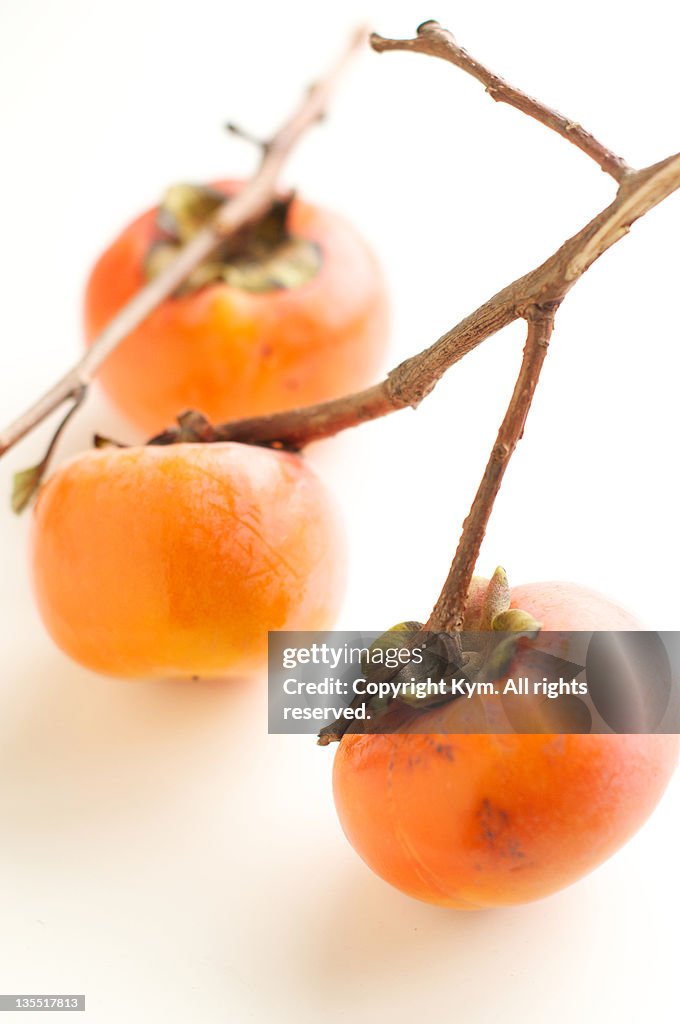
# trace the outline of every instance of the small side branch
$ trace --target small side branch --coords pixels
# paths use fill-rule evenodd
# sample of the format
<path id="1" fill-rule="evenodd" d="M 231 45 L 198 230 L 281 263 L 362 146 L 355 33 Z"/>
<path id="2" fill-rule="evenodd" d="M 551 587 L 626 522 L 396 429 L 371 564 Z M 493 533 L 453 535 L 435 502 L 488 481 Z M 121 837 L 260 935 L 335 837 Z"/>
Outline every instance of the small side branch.
<path id="1" fill-rule="evenodd" d="M 598 164 L 600 168 L 620 184 L 631 170 L 625 161 L 602 144 L 589 132 L 580 125 L 513 86 L 478 61 L 457 44 L 454 36 L 435 21 L 427 21 L 418 27 L 416 38 L 402 40 L 385 38 L 375 33 L 371 35 L 371 45 L 377 52 L 404 50 L 421 53 L 447 60 L 479 81 L 493 100 L 508 104 L 543 124 L 576 146 Z"/>
<path id="2" fill-rule="evenodd" d="M 27 507 L 36 491 L 50 463 L 59 440 L 68 424 L 79 408 L 86 396 L 86 389 L 83 385 L 79 390 L 68 397 L 72 399 L 72 404 L 63 417 L 53 435 L 41 460 L 38 464 L 18 472 L 14 475 L 11 502 L 12 510 L 17 514 L 21 512 Z"/>
<path id="3" fill-rule="evenodd" d="M 553 329 L 556 305 L 532 307 L 526 314 L 528 325 L 527 337 L 521 367 L 511 399 L 469 514 L 465 521 L 458 546 L 447 580 L 425 628 L 432 631 L 458 631 L 462 628 L 465 603 L 481 546 L 492 510 L 510 459 L 523 433 L 526 420 L 534 395 Z"/>

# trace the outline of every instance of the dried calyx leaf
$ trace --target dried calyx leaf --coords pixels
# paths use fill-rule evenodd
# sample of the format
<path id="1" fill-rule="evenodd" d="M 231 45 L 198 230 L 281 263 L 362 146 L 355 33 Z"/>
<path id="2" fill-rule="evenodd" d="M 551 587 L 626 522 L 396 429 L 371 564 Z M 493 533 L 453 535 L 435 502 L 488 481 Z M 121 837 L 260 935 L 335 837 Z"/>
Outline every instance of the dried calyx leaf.
<path id="1" fill-rule="evenodd" d="M 95 432 L 92 439 L 93 447 L 97 449 L 118 448 L 123 448 L 128 447 L 127 445 L 107 436 Z"/>
<path id="2" fill-rule="evenodd" d="M 391 627 L 371 644 L 367 654 L 362 659 L 362 671 L 366 673 L 377 670 L 383 663 L 383 659 L 395 648 L 395 644 L 404 647 L 419 633 L 422 628 L 423 624 L 415 621 L 405 621 Z"/>
<path id="3" fill-rule="evenodd" d="M 510 609 L 500 613 L 493 619 L 492 626 L 493 630 L 505 632 L 522 633 L 533 638 L 537 635 L 541 628 L 541 624 L 530 614 L 520 609 Z"/>
<path id="4" fill-rule="evenodd" d="M 423 661 L 416 666 L 410 665 L 400 672 L 402 687 L 401 692 L 393 699 L 418 710 L 423 710 L 449 701 L 454 698 L 450 680 L 465 674 L 465 664 L 468 658 L 460 649 L 460 645 L 455 637 L 447 633 L 428 634 L 427 646 L 423 651 Z M 429 679 L 438 681 L 449 682 L 437 691 L 423 688 L 422 682 Z"/>
<path id="5" fill-rule="evenodd" d="M 480 621 L 482 630 L 497 633 L 506 633 L 510 635 L 496 640 L 489 639 L 480 664 L 477 668 L 480 674 L 491 681 L 501 678 L 505 674 L 516 655 L 520 646 L 527 641 L 535 639 L 542 626 L 534 617 L 524 610 L 510 607 L 511 597 L 507 575 L 502 567 L 497 567 L 489 583 L 484 596 Z"/>
<path id="6" fill-rule="evenodd" d="M 174 242 L 184 243 L 190 240 L 223 203 L 225 199 L 224 193 L 208 186 L 199 186 L 191 184 L 180 183 L 170 186 L 166 191 L 157 214 L 157 226 L 164 235 Z"/>
<path id="7" fill-rule="evenodd" d="M 187 294 L 216 282 L 223 282 L 232 287 L 256 293 L 295 289 L 310 281 L 320 270 L 322 259 L 321 250 L 315 242 L 292 235 L 288 229 L 289 213 L 293 196 L 273 201 L 265 214 L 252 224 L 228 238 L 210 258 L 196 267 L 176 293 Z M 145 271 L 149 279 L 160 275 L 176 257 L 180 248 L 202 228 L 225 200 L 225 194 L 211 187 L 183 184 L 173 186 L 167 191 L 157 215 L 158 237 L 149 248 L 145 262 Z"/>
<path id="8" fill-rule="evenodd" d="M 37 492 L 49 467 L 58 442 L 69 421 L 85 399 L 87 392 L 86 384 L 82 384 L 71 394 L 72 404 L 58 425 L 50 441 L 43 457 L 38 464 L 15 473 L 13 479 L 11 499 L 11 507 L 14 513 L 18 514 L 26 509 Z"/>
<path id="9" fill-rule="evenodd" d="M 45 470 L 43 462 L 36 465 L 17 472 L 13 475 L 11 498 L 11 509 L 17 514 L 23 511 L 29 504 L 40 484 Z"/>
<path id="10" fill-rule="evenodd" d="M 424 624 L 414 621 L 407 621 L 398 624 L 379 636 L 373 643 L 361 660 L 361 670 L 365 678 L 372 683 L 392 682 L 405 666 L 393 663 L 387 653 L 399 648 L 405 648 L 416 642 Z M 352 710 L 367 704 L 372 716 L 373 725 L 376 731 L 381 731 L 381 724 L 391 724 L 393 729 L 402 724 L 406 715 L 413 714 L 404 704 L 399 708 L 389 696 L 375 695 L 367 699 L 362 695 L 356 695 L 349 705 Z M 319 730 L 317 741 L 318 745 L 323 746 L 339 741 L 350 728 L 354 729 L 355 724 L 351 718 L 342 717 Z M 396 707 L 396 717 L 392 712 Z"/>
<path id="11" fill-rule="evenodd" d="M 483 631 L 494 628 L 494 620 L 501 614 L 506 612 L 510 607 L 510 588 L 507 576 L 504 569 L 498 566 L 489 582 L 482 605 L 480 627 Z"/>
<path id="12" fill-rule="evenodd" d="M 399 649 L 408 649 L 422 631 L 422 623 L 407 620 L 392 627 L 378 637 L 371 645 L 367 654 L 361 659 L 361 670 L 368 682 L 381 684 L 389 682 L 396 683 L 401 680 L 404 668 L 409 667 L 400 662 L 394 665 L 394 650 Z M 390 697 L 374 696 L 368 703 L 373 712 L 377 714 L 385 709 L 390 702 Z"/>
<path id="13" fill-rule="evenodd" d="M 511 595 L 509 582 L 505 570 L 499 565 L 488 582 L 478 577 L 473 577 L 465 618 L 465 629 L 469 631 L 494 631 L 520 633 L 535 636 L 542 626 L 532 615 L 521 609 L 511 608 Z"/>

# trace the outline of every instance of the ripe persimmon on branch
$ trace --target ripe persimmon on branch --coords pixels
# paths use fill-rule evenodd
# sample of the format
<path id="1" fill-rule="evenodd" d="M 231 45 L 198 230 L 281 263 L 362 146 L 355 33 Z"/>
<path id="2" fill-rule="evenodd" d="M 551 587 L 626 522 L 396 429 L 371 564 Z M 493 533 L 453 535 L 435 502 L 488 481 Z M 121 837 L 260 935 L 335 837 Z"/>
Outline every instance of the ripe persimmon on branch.
<path id="1" fill-rule="evenodd" d="M 237 195 L 224 202 L 207 224 L 182 249 L 174 260 L 161 274 L 149 281 L 111 321 L 75 366 L 26 411 L 0 433 L 0 457 L 51 414 L 67 403 L 71 405 L 41 463 L 30 472 L 21 498 L 29 498 L 45 472 L 59 435 L 71 416 L 86 398 L 90 382 L 98 369 L 127 336 L 185 281 L 188 276 L 227 238 L 265 214 L 276 197 L 278 177 L 291 152 L 307 130 L 324 116 L 332 93 L 349 60 L 367 39 L 367 31 L 362 28 L 354 32 L 345 50 L 330 70 L 309 89 L 292 115 L 268 141 L 260 142 L 261 158 L 255 173 Z M 248 139 L 247 133 L 229 123 L 228 130 Z"/>

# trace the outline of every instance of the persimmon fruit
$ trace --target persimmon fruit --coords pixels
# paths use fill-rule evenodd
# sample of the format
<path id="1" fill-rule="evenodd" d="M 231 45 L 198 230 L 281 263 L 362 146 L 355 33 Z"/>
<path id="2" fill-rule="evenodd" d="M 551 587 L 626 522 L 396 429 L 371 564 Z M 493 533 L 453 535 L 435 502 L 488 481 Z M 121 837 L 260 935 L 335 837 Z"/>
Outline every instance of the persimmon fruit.
<path id="1" fill-rule="evenodd" d="M 98 372 L 98 379 L 116 406 L 148 436 L 167 426 L 184 408 L 198 409 L 213 422 L 278 411 L 329 399 L 360 389 L 372 381 L 382 361 L 387 341 L 388 304 L 383 276 L 374 254 L 356 230 L 339 215 L 295 197 L 290 203 L 280 202 L 274 212 L 242 237 L 228 241 L 222 251 L 194 272 L 179 293 L 165 301 L 123 341 Z M 97 260 L 86 286 L 84 312 L 86 342 L 90 344 L 113 317 L 194 232 L 218 204 L 241 187 L 241 182 L 225 181 L 204 188 L 175 186 L 160 207 L 148 210 L 127 226 Z"/>
<path id="2" fill-rule="evenodd" d="M 466 700 L 456 700 L 422 713 L 415 732 L 384 734 L 344 734 L 334 761 L 334 797 L 340 821 L 350 843 L 376 874 L 409 895 L 442 906 L 471 909 L 521 903 L 544 897 L 576 881 L 615 852 L 646 820 L 666 787 L 677 761 L 678 736 L 655 734 L 487 734 L 470 732 Z M 511 590 L 511 607 L 524 610 L 548 631 L 587 630 L 629 630 L 640 628 L 631 615 L 599 594 L 571 583 L 536 583 Z M 471 610 L 480 606 L 472 594 Z"/>
<path id="3" fill-rule="evenodd" d="M 236 676 L 252 672 L 266 659 L 268 629 L 324 629 L 332 625 L 344 587 L 343 536 L 331 498 L 312 470 L 295 454 L 234 443 L 104 448 L 76 456 L 55 472 L 39 492 L 32 520 L 32 576 L 38 607 L 48 631 L 58 646 L 80 664 L 103 674 L 122 677 Z"/>

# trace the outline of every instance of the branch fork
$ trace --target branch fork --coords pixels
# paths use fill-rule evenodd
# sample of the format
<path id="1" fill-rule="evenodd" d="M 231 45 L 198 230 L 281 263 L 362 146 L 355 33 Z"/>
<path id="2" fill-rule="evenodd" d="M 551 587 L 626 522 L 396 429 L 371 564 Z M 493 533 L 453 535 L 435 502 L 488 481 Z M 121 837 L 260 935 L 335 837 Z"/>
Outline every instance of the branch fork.
<path id="1" fill-rule="evenodd" d="M 373 50 L 418 52 L 446 60 L 480 82 L 494 101 L 504 102 L 547 127 L 581 150 L 617 184 L 614 200 L 537 267 L 507 285 L 423 351 L 399 364 L 379 383 L 355 394 L 300 409 L 212 426 L 196 414 L 184 414 L 178 425 L 154 440 L 158 443 L 173 443 L 187 437 L 187 430 L 204 442 L 235 441 L 298 450 L 309 443 L 407 407 L 416 407 L 450 368 L 484 340 L 519 318 L 527 322 L 527 337 L 517 382 L 462 533 L 446 583 L 427 623 L 427 629 L 457 632 L 461 627 L 469 585 L 494 502 L 511 457 L 522 435 L 553 329 L 556 312 L 570 289 L 599 257 L 628 233 L 632 224 L 680 188 L 680 154 L 672 155 L 647 168 L 635 169 L 576 122 L 511 85 L 461 48 L 451 34 L 435 22 L 422 23 L 413 39 L 400 40 L 371 35 Z M 347 55 L 326 78 L 314 86 L 299 109 L 268 144 L 259 143 L 263 155 L 258 169 L 246 188 L 217 212 L 212 223 L 190 241 L 167 271 L 144 288 L 109 326 L 79 364 L 27 412 L 0 435 L 0 456 L 64 401 L 81 402 L 93 374 L 124 337 L 176 288 L 222 239 L 262 213 L 274 197 L 276 177 L 285 158 L 302 133 L 323 114 L 329 94 Z M 359 40 L 355 37 L 347 52 L 354 52 Z"/>

